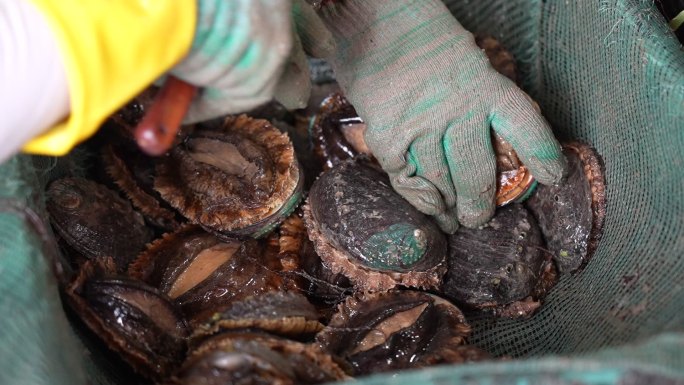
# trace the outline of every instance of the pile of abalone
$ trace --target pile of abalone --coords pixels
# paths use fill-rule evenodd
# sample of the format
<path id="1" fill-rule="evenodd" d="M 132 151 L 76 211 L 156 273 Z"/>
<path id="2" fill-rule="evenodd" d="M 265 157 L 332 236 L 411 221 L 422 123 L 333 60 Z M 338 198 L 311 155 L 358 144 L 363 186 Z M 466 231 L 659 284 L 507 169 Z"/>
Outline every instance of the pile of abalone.
<path id="1" fill-rule="evenodd" d="M 229 117 L 217 123 L 184 127 L 172 149 L 159 159 L 141 155 L 129 134 L 137 118 L 120 118 L 131 106 L 111 118 L 98 137 L 84 146 L 100 155 L 87 174 L 54 180 L 46 190 L 47 206 L 55 233 L 74 273 L 62 285 L 65 301 L 100 344 L 145 379 L 164 384 L 223 383 L 322 383 L 387 371 L 496 359 L 467 341 L 471 330 L 462 309 L 496 317 L 532 317 L 559 274 L 575 271 L 587 263 L 600 237 L 604 204 L 600 159 L 588 146 L 573 143 L 564 146 L 571 170 L 564 185 L 539 187 L 505 142 L 496 144 L 500 179 L 495 217 L 480 229 L 461 228 L 450 236 L 396 193 L 363 142 L 364 123 L 340 93 L 325 99 L 310 123 L 306 117 L 267 107 L 254 114 Z M 311 148 L 301 144 L 301 137 L 312 137 Z M 302 175 L 319 175 L 307 184 Z M 515 200 L 532 195 L 524 204 Z M 287 134 L 278 128 L 291 126 Z"/>

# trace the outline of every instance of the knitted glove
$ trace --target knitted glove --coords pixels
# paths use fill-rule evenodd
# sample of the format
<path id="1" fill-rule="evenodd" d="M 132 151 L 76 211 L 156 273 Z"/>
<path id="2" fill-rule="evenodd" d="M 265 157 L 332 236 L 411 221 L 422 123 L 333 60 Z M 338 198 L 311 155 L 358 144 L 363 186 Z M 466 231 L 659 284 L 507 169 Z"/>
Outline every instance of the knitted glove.
<path id="1" fill-rule="evenodd" d="M 336 52 L 331 58 L 339 82 L 357 111 L 367 124 L 366 142 L 388 174 L 395 190 L 422 212 L 434 216 L 444 231 L 451 233 L 457 229 L 459 222 L 470 228 L 486 223 L 495 210 L 496 168 L 490 133 L 492 128 L 512 145 L 538 181 L 545 184 L 559 182 L 566 164 L 560 147 L 544 119 L 534 108 L 529 97 L 508 79 L 500 75 L 491 67 L 485 54 L 476 46 L 472 35 L 459 24 L 439 0 L 385 0 L 379 1 L 345 0 L 323 2 L 319 13 L 332 34 L 336 45 Z"/>
<path id="2" fill-rule="evenodd" d="M 183 61 L 173 68 L 171 73 L 191 84 L 202 87 L 198 97 L 191 106 L 186 117 L 188 123 L 204 120 L 231 113 L 243 112 L 269 101 L 273 96 L 286 62 L 292 51 L 292 33 L 291 0 L 199 0 L 198 5 L 198 16 L 195 35 L 190 51 Z"/>

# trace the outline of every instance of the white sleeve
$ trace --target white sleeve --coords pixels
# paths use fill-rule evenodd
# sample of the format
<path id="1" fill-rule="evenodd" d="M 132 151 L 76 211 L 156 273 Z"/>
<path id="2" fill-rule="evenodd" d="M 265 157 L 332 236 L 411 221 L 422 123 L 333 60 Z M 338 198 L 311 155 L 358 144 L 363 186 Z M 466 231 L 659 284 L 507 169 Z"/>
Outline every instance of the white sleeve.
<path id="1" fill-rule="evenodd" d="M 68 116 L 70 108 L 67 78 L 56 39 L 51 32 L 46 20 L 37 8 L 26 0 L 0 0 L 0 164 L 19 151 L 24 144 L 34 137 L 42 133 Z"/>

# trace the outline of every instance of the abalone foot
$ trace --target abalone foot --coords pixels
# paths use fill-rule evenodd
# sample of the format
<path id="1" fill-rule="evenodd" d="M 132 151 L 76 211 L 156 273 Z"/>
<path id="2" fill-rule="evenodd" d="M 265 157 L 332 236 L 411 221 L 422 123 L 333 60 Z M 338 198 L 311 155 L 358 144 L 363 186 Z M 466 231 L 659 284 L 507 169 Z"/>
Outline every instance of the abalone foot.
<path id="1" fill-rule="evenodd" d="M 446 271 L 446 265 L 441 263 L 425 271 L 414 271 L 402 272 L 374 270 L 353 262 L 344 251 L 325 241 L 319 225 L 313 219 L 309 205 L 305 204 L 302 209 L 310 240 L 314 243 L 315 249 L 325 266 L 329 268 L 335 274 L 340 273 L 348 277 L 357 290 L 368 291 L 386 291 L 398 286 L 417 288 L 428 290 L 437 288 L 440 284 L 441 278 Z"/>
<path id="2" fill-rule="evenodd" d="M 327 327 L 316 336 L 316 340 L 325 351 L 348 361 L 356 376 L 381 372 L 411 369 L 442 364 L 472 361 L 490 357 L 487 353 L 475 347 L 467 347 L 465 342 L 471 330 L 462 312 L 455 306 L 444 299 L 431 294 L 413 290 L 392 290 L 387 292 L 369 293 L 358 292 L 340 304 Z"/>

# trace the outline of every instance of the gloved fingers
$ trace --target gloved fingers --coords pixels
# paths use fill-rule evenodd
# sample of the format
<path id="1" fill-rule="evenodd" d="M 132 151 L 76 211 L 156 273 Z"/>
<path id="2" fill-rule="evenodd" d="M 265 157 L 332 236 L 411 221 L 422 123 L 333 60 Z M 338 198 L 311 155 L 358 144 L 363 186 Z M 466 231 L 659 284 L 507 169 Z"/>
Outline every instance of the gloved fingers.
<path id="1" fill-rule="evenodd" d="M 305 53 L 316 58 L 325 58 L 331 56 L 334 52 L 335 43 L 332 35 L 314 9 L 305 0 L 294 0 L 293 5 L 293 15 L 296 31 L 301 41 Z"/>
<path id="2" fill-rule="evenodd" d="M 226 115 L 248 111 L 261 105 L 271 100 L 270 96 L 261 95 L 246 97 L 240 97 L 215 88 L 201 88 L 198 93 L 185 116 L 182 124 L 189 124 L 204 121 Z"/>
<path id="3" fill-rule="evenodd" d="M 458 227 L 457 215 L 452 215 L 456 200 L 448 169 L 441 144 L 441 138 L 413 130 L 409 127 L 395 126 L 397 132 L 393 135 L 389 130 L 378 130 L 378 126 L 367 120 L 368 127 L 364 136 L 366 143 L 385 171 L 389 174 L 393 188 L 418 210 L 428 215 L 434 216 L 441 228 L 447 232 L 454 232 Z"/>
<path id="4" fill-rule="evenodd" d="M 495 212 L 496 175 L 496 164 L 491 139 L 489 124 L 485 116 L 476 114 L 473 116 L 450 124 L 445 133 L 443 144 L 457 198 L 457 210 L 459 222 L 467 227 L 476 227 L 487 222 Z"/>
<path id="5" fill-rule="evenodd" d="M 290 0 L 267 1 L 241 0 L 230 1 L 218 0 L 202 0 L 199 4 L 198 26 L 191 50 L 187 57 L 170 72 L 176 76 L 199 87 L 211 87 L 200 94 L 197 103 L 192 108 L 194 119 L 200 116 L 211 118 L 228 111 L 236 113 L 235 105 L 245 104 L 252 107 L 271 99 L 284 68 L 285 63 L 292 49 L 292 22 L 290 14 Z M 230 108 L 225 106 L 219 99 L 231 99 Z"/>
<path id="6" fill-rule="evenodd" d="M 555 138 L 547 122 L 538 111 L 538 106 L 520 89 L 513 87 L 494 110 L 491 117 L 492 128 L 502 137 L 512 145 L 521 160 L 529 169 L 532 174 L 541 184 L 553 184 L 559 182 L 563 176 L 567 167 L 566 160 L 562 153 L 561 146 Z"/>
<path id="7" fill-rule="evenodd" d="M 418 191 L 418 196 L 412 196 L 408 198 L 409 202 L 420 201 L 423 207 L 427 206 L 432 209 L 430 215 L 433 215 L 443 230 L 448 233 L 454 233 L 458 227 L 458 220 L 455 209 L 456 203 L 456 195 L 451 178 L 447 162 L 442 145 L 441 137 L 426 134 L 416 138 L 409 148 L 407 156 L 407 163 L 415 165 L 415 177 L 421 177 L 439 191 L 439 201 L 427 201 L 422 195 L 422 191 Z M 416 192 L 412 191 L 402 194 L 406 197 Z M 431 214 L 435 209 L 445 207 L 437 213 Z"/>
<path id="8" fill-rule="evenodd" d="M 302 108 L 306 107 L 311 91 L 311 80 L 308 63 L 298 36 L 294 33 L 293 40 L 293 45 L 291 54 L 278 83 L 275 90 L 275 98 L 289 110 Z"/>
<path id="9" fill-rule="evenodd" d="M 446 207 L 439 191 L 433 184 L 423 177 L 415 175 L 416 167 L 413 163 L 407 163 L 406 167 L 396 173 L 390 172 L 389 174 L 391 183 L 396 192 L 398 193 L 418 210 L 428 215 L 436 215 L 445 211 Z"/>

